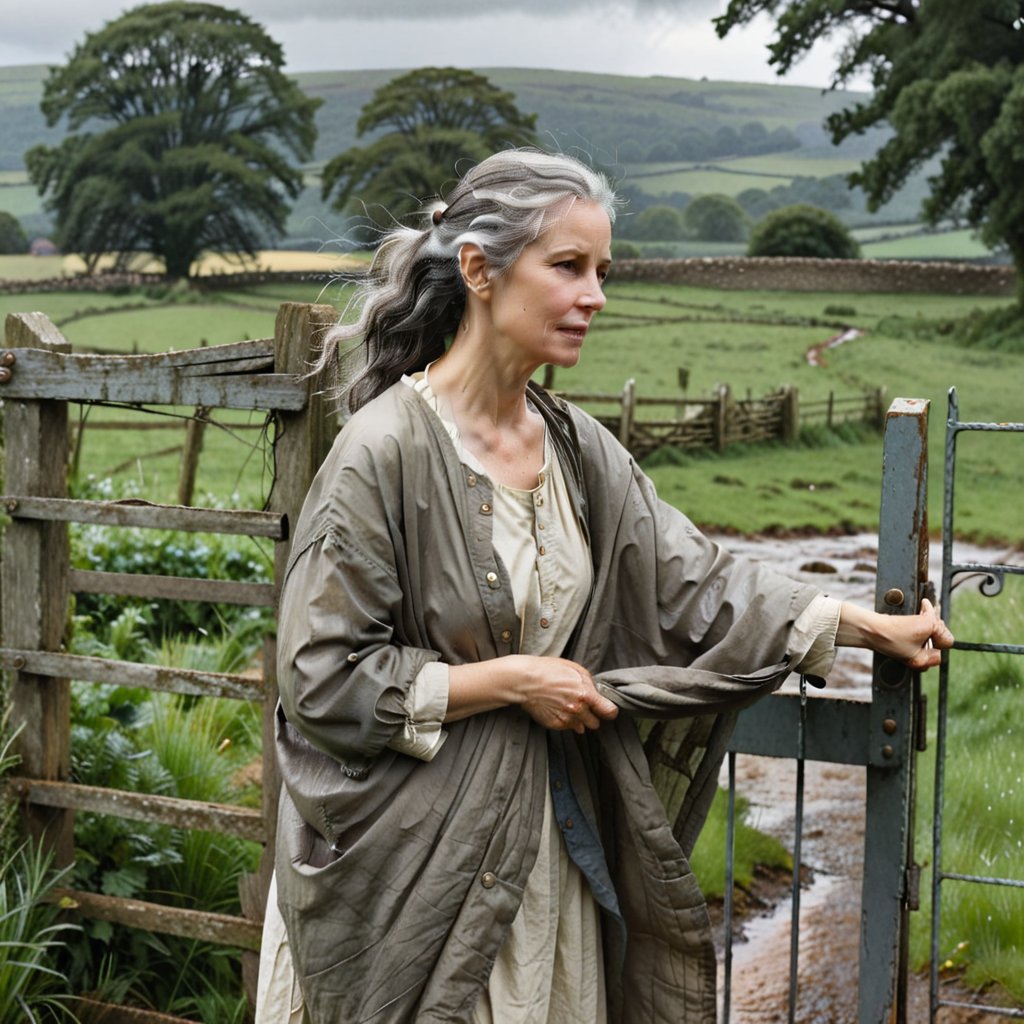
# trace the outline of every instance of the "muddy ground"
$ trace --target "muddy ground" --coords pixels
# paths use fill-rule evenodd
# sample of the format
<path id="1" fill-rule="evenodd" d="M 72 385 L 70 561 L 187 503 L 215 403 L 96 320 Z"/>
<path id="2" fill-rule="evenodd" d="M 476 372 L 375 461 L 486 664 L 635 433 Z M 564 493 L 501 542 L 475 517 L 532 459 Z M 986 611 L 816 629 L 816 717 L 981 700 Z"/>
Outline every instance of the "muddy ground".
<path id="1" fill-rule="evenodd" d="M 799 972 L 796 1020 L 802 1024 L 853 1024 L 857 1017 L 857 982 L 864 828 L 865 771 L 860 767 L 807 762 L 805 772 Z M 734 1024 L 773 1024 L 788 1021 L 790 933 L 790 880 L 762 876 L 752 890 L 754 909 L 741 921 L 742 939 L 734 944 L 729 1020 Z M 720 537 L 724 546 L 738 554 L 762 560 L 788 574 L 816 584 L 832 596 L 873 606 L 878 537 L 861 534 L 852 536 L 785 539 Z M 752 803 L 752 823 L 792 848 L 797 765 L 781 759 L 737 756 L 737 789 Z M 829 692 L 870 700 L 871 656 L 867 652 L 842 650 L 829 680 Z M 907 1024 L 928 1024 L 929 982 L 927 976 L 910 978 Z M 941 1024 L 987 1024 L 1008 1019 L 991 1013 L 941 1008 L 936 1019 Z M 958 544 L 954 555 L 958 561 L 991 562 L 1019 561 L 1021 555 Z M 968 1002 L 986 1001 L 949 978 L 943 981 L 942 998 Z M 931 576 L 937 587 L 941 574 L 941 551 L 933 544 Z M 798 682 L 792 678 L 784 688 L 798 690 Z"/>

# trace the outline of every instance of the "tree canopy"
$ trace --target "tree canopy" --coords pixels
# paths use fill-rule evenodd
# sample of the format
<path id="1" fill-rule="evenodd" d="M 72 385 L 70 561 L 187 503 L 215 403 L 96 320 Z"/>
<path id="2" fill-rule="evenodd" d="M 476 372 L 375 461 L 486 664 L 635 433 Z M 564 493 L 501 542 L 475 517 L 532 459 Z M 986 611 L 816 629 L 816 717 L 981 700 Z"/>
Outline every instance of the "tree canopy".
<path id="1" fill-rule="evenodd" d="M 734 198 L 722 194 L 712 193 L 697 197 L 688 205 L 683 213 L 684 222 L 694 238 L 704 241 L 740 241 L 747 236 L 749 225 L 747 215 Z"/>
<path id="2" fill-rule="evenodd" d="M 457 179 L 467 167 L 506 147 L 536 144 L 534 130 L 536 115 L 519 112 L 512 93 L 498 89 L 486 77 L 465 69 L 424 67 L 397 77 L 378 89 L 363 109 L 357 125 L 357 137 L 380 132 L 370 144 L 350 148 L 329 161 L 323 172 L 322 195 L 338 211 L 350 210 L 354 201 L 371 221 L 384 225 L 418 210 L 422 200 L 437 194 L 447 180 Z"/>
<path id="3" fill-rule="evenodd" d="M 947 218 L 961 218 L 978 230 L 986 244 L 1007 246 L 1024 281 L 1024 151 L 1019 142 L 1024 117 L 1024 0 L 770 0 L 730 0 L 725 13 L 714 21 L 720 36 L 764 13 L 776 16 L 776 38 L 770 46 L 770 61 L 782 75 L 820 39 L 840 33 L 847 39 L 832 77 L 834 87 L 847 84 L 863 71 L 871 76 L 873 93 L 828 118 L 826 124 L 835 142 L 887 122 L 894 129 L 891 138 L 849 180 L 865 190 L 871 210 L 885 204 L 912 173 L 936 157 L 939 161 L 922 213 L 931 224 Z"/>
<path id="4" fill-rule="evenodd" d="M 66 118 L 69 133 L 58 146 L 36 146 L 25 155 L 30 175 L 57 221 L 57 239 L 63 250 L 81 253 L 92 270 L 103 253 L 114 253 L 122 265 L 135 250 L 162 257 L 169 276 L 187 276 L 193 262 L 204 250 L 252 254 L 283 231 L 290 199 L 302 190 L 302 171 L 289 162 L 288 153 L 300 161 L 310 159 L 316 135 L 314 114 L 319 102 L 306 96 L 283 72 L 283 52 L 261 27 L 243 13 L 211 4 L 175 1 L 137 6 L 78 43 L 65 66 L 54 68 L 45 83 L 42 110 L 51 127 Z"/>
<path id="5" fill-rule="evenodd" d="M 28 239 L 22 226 L 18 219 L 8 212 L 0 210 L 0 254 L 21 254 L 27 252 L 29 246 Z"/>

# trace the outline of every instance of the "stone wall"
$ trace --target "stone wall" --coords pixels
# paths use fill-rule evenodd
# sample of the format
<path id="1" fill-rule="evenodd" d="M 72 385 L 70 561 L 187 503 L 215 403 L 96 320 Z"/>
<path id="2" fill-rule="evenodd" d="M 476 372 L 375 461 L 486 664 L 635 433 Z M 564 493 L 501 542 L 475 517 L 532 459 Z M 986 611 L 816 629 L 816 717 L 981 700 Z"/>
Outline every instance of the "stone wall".
<path id="1" fill-rule="evenodd" d="M 616 283 L 637 281 L 736 290 L 815 291 L 841 293 L 931 293 L 951 295 L 985 295 L 1014 297 L 1018 285 L 1014 267 L 958 262 L 923 262 L 891 260 L 836 260 L 765 257 L 704 257 L 672 260 L 622 260 L 615 262 L 613 279 Z M 0 279 L 0 293 L 12 294 L 46 291 L 105 291 L 168 283 L 163 275 L 141 274 L 103 274 L 32 281 Z M 276 272 L 272 271 L 252 271 L 205 276 L 188 281 L 191 288 L 206 290 L 285 282 L 327 283 L 358 276 L 358 272 L 332 274 L 321 271 Z"/>
<path id="2" fill-rule="evenodd" d="M 615 282 L 635 281 L 696 286 L 733 290 L 760 290 L 871 293 L 932 293 L 952 295 L 988 295 L 1012 297 L 1016 294 L 1017 280 L 1014 267 L 956 262 L 881 260 L 851 260 L 763 257 L 710 257 L 667 260 L 621 260 L 614 263 L 613 278 Z"/>

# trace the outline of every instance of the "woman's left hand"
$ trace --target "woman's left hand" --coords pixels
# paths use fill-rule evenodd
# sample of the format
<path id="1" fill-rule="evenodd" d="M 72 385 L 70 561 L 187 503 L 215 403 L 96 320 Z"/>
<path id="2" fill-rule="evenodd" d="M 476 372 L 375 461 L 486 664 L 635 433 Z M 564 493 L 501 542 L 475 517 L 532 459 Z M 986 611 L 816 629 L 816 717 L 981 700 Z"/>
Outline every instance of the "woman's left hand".
<path id="1" fill-rule="evenodd" d="M 902 663 L 915 670 L 922 671 L 939 664 L 941 657 L 941 650 L 951 648 L 954 642 L 953 635 L 929 600 L 923 598 L 919 612 L 915 615 L 888 615 L 864 610 L 847 602 L 843 602 L 836 642 L 840 646 L 866 647 Z"/>

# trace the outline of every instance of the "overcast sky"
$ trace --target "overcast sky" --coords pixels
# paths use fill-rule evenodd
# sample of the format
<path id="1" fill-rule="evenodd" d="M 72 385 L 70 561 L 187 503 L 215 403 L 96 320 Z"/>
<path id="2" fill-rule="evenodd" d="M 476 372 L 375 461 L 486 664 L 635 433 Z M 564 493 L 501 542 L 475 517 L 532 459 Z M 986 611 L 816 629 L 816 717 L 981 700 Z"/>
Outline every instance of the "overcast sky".
<path id="1" fill-rule="evenodd" d="M 224 5 L 240 8 L 262 24 L 284 48 L 288 69 L 298 71 L 452 65 L 466 67 L 534 67 L 646 76 L 650 75 L 827 86 L 838 40 L 822 43 L 784 79 L 777 78 L 767 63 L 766 43 L 772 38 L 769 20 L 735 30 L 723 41 L 716 37 L 710 19 L 724 10 L 727 0 L 500 0 L 495 4 L 476 0 L 237 0 Z M 95 30 L 135 5 L 128 0 L 0 0 L 0 65 L 61 63 L 87 31 Z"/>

